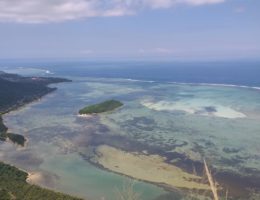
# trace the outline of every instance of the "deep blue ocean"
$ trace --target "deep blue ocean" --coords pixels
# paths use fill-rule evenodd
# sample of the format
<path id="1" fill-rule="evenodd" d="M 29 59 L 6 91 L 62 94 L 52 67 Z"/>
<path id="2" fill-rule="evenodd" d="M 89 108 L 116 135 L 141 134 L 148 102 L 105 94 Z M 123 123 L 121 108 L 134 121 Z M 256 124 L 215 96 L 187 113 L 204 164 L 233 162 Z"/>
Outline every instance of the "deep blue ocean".
<path id="1" fill-rule="evenodd" d="M 58 76 L 81 76 L 88 77 L 123 78 L 152 81 L 169 82 L 194 83 L 230 84 L 235 85 L 239 85 L 259 87 L 260 85 L 260 61 L 240 61 L 218 62 L 161 62 L 135 61 L 122 61 L 118 62 L 108 61 L 107 62 L 103 61 L 26 61 L 0 61 L 0 70 L 4 70 L 6 68 L 16 68 L 21 67 L 28 68 L 36 68 L 48 70 Z"/>

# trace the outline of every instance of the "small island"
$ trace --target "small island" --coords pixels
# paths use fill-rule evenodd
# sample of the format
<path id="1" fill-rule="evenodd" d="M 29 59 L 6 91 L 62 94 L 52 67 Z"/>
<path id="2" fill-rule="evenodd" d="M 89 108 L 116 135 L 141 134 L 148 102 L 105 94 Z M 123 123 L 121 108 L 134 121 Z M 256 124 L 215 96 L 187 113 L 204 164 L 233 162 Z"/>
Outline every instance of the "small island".
<path id="1" fill-rule="evenodd" d="M 80 115 L 93 114 L 101 113 L 111 111 L 124 105 L 122 104 L 124 103 L 119 102 L 121 101 L 113 100 L 106 100 L 108 101 L 101 102 L 101 103 L 88 106 L 87 106 L 79 111 L 79 113 Z"/>

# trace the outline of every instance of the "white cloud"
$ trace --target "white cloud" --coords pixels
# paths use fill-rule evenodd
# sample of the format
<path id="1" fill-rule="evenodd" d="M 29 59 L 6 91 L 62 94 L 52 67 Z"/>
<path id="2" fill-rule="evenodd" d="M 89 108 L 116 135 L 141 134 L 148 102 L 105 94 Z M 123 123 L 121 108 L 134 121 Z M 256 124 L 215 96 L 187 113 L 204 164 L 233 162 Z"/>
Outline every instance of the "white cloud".
<path id="1" fill-rule="evenodd" d="M 88 49 L 80 51 L 80 54 L 83 55 L 90 55 L 94 53 L 94 51 L 90 49 Z"/>
<path id="2" fill-rule="evenodd" d="M 168 55 L 173 53 L 175 52 L 171 49 L 158 47 L 157 48 L 147 49 L 140 49 L 139 48 L 138 53 L 143 55 L 150 54 L 162 54 L 160 55 L 164 54 L 164 55 L 168 54 Z"/>
<path id="3" fill-rule="evenodd" d="M 207 4 L 212 4 L 221 3 L 226 0 L 0 0 L 0 21 L 5 22 L 35 23 L 53 22 L 57 22 L 69 20 L 73 20 L 83 18 L 103 16 L 120 16 L 134 14 L 139 11 L 143 9 L 161 9 L 170 8 L 179 4 L 184 4 L 194 6 L 202 5 Z"/>
<path id="4" fill-rule="evenodd" d="M 226 1 L 224 0 L 177 0 L 177 2 L 181 3 L 185 3 L 191 5 L 198 5 L 211 4 L 222 3 Z"/>
<path id="5" fill-rule="evenodd" d="M 233 10 L 237 13 L 244 13 L 246 10 L 247 9 L 243 6 L 239 6 L 241 7 L 237 7 Z"/>

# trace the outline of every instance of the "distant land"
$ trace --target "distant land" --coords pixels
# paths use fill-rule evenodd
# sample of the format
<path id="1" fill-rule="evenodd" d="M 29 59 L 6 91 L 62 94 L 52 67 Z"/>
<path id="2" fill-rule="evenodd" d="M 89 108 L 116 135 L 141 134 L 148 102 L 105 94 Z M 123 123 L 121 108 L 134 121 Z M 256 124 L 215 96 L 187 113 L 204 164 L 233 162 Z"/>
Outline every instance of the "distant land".
<path id="1" fill-rule="evenodd" d="M 109 100 L 96 104 L 88 106 L 87 106 L 79 111 L 80 116 L 81 115 L 90 114 L 94 114 L 106 112 L 111 111 L 124 105 L 123 104 L 123 103 L 119 101 L 115 100 Z"/>

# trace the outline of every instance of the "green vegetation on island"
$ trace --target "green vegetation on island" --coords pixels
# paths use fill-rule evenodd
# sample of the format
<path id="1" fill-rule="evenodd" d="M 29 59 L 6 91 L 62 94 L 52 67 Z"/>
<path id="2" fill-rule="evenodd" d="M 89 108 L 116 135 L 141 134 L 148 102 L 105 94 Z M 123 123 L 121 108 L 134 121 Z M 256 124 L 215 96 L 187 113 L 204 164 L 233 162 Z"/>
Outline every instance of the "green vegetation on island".
<path id="1" fill-rule="evenodd" d="M 123 103 L 119 102 L 121 101 L 113 100 L 108 100 L 103 102 L 102 102 L 98 104 L 91 105 L 84 108 L 79 111 L 79 114 L 94 114 L 101 113 L 109 111 L 111 111 L 124 105 L 123 104 Z"/>
<path id="2" fill-rule="evenodd" d="M 52 199 L 59 200 L 80 200 L 80 198 L 73 197 L 68 195 L 46 189 L 44 189 L 38 186 L 29 184 L 26 181 L 28 175 L 26 172 L 22 171 L 15 167 L 0 162 L 0 199 L 7 200 L 19 199 L 38 200 L 54 200 Z"/>

